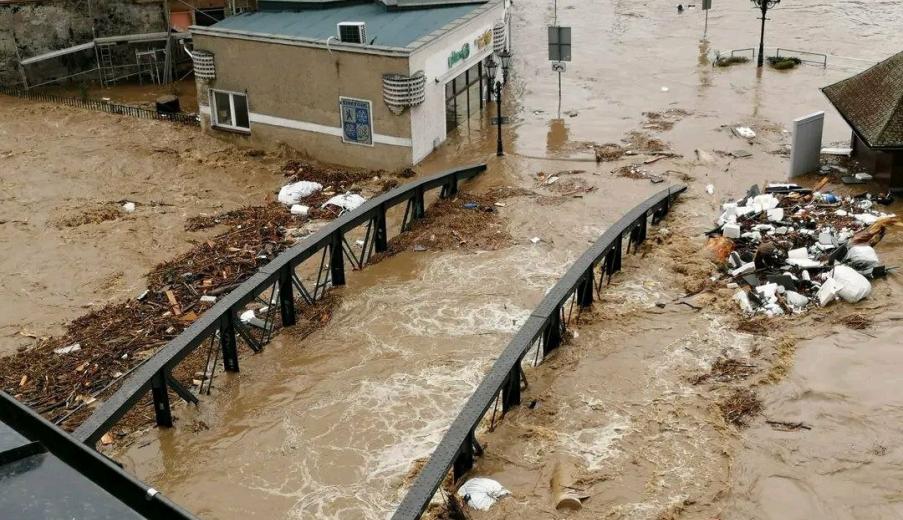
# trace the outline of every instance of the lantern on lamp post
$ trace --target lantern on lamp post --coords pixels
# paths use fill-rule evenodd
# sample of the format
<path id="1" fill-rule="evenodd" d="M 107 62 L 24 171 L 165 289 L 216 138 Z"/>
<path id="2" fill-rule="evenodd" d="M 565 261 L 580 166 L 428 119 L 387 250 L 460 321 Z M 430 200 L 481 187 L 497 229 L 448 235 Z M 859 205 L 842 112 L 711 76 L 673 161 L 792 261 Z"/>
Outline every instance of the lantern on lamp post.
<path id="1" fill-rule="evenodd" d="M 498 66 L 498 63 L 491 54 L 487 59 L 486 65 L 488 83 L 487 94 L 487 100 L 492 101 L 493 93 L 495 77 Z"/>
<path id="2" fill-rule="evenodd" d="M 761 11 L 761 30 L 759 52 L 757 66 L 762 67 L 764 63 L 764 40 L 766 16 L 769 9 L 779 4 L 781 0 L 751 0 L 755 7 Z"/>

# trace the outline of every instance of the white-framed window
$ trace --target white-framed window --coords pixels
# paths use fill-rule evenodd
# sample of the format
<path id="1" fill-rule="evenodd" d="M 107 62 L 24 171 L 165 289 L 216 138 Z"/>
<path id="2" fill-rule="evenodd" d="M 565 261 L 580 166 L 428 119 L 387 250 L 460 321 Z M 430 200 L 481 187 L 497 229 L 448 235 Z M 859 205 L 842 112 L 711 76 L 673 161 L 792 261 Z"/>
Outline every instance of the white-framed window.
<path id="1" fill-rule="evenodd" d="M 215 90 L 210 90 L 210 96 L 212 103 L 213 126 L 221 128 L 245 132 L 250 132 L 249 119 L 249 111 L 247 99 L 247 95 L 243 93 Z"/>

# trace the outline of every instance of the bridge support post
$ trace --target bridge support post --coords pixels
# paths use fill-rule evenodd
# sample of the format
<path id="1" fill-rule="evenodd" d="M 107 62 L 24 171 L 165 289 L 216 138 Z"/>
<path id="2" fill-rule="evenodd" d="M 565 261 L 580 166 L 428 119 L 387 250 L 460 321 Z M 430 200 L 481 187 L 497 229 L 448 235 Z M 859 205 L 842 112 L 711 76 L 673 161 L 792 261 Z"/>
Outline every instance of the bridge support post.
<path id="1" fill-rule="evenodd" d="M 593 295 L 595 283 L 594 278 L 594 273 L 591 268 L 586 274 L 577 287 L 577 297 L 578 303 L 582 308 L 592 307 L 594 295 Z"/>
<path id="2" fill-rule="evenodd" d="M 476 442 L 474 434 L 472 430 L 467 436 L 462 446 L 460 451 L 456 457 L 453 464 L 453 481 L 456 482 L 468 472 L 473 467 L 475 454 L 475 446 Z"/>
<path id="3" fill-rule="evenodd" d="M 425 206 L 424 193 L 422 187 L 418 187 L 414 196 L 413 200 L 413 204 L 412 219 L 420 219 L 424 217 L 425 213 Z"/>
<path id="4" fill-rule="evenodd" d="M 234 311 L 231 310 L 224 314 L 220 321 L 220 344 L 222 352 L 224 368 L 228 372 L 239 372 L 239 366 L 236 339 L 235 322 L 234 324 L 235 316 Z"/>
<path id="5" fill-rule="evenodd" d="M 559 307 L 550 318 L 549 323 L 543 333 L 544 338 L 543 345 L 543 358 L 552 351 L 558 348 L 561 344 L 561 310 Z"/>
<path id="6" fill-rule="evenodd" d="M 331 281 L 333 286 L 342 286 L 346 284 L 345 277 L 344 263 L 343 236 L 340 230 L 333 235 L 330 247 L 330 261 Z"/>
<path id="7" fill-rule="evenodd" d="M 521 390 L 520 386 L 521 380 L 521 367 L 519 361 L 512 369 L 502 389 L 502 408 L 504 413 L 521 404 Z"/>
<path id="8" fill-rule="evenodd" d="M 458 192 L 458 181 L 456 173 L 449 179 L 447 184 L 443 186 L 441 193 L 441 198 L 447 198 L 455 196 Z"/>
<path id="9" fill-rule="evenodd" d="M 172 427 L 173 424 L 169 399 L 166 378 L 164 372 L 160 371 L 155 374 L 151 379 L 151 388 L 153 399 L 156 423 L 159 427 Z"/>
<path id="10" fill-rule="evenodd" d="M 293 290 L 292 269 L 291 265 L 287 265 L 279 272 L 279 292 L 281 319 L 283 326 L 290 326 L 295 325 L 296 321 Z"/>
<path id="11" fill-rule="evenodd" d="M 374 241 L 375 251 L 379 253 L 388 251 L 388 238 L 386 218 L 386 211 L 384 206 L 380 206 L 375 217 L 375 224 Z"/>

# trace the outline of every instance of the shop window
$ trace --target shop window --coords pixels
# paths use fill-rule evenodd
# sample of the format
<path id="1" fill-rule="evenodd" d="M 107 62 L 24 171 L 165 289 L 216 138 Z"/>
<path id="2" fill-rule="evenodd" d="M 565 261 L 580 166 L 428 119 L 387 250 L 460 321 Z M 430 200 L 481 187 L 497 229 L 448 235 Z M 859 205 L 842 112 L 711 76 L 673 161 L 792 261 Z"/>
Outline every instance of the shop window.
<path id="1" fill-rule="evenodd" d="M 246 94 L 212 90 L 213 106 L 213 124 L 217 127 L 242 131 L 249 131 L 249 112 Z"/>

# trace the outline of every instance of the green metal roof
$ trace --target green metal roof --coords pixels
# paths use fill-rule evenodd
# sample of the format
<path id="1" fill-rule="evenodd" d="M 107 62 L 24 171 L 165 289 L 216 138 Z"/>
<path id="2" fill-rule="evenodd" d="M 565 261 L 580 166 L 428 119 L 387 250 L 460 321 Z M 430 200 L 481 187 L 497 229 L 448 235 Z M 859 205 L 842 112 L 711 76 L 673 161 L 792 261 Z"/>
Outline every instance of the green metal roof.
<path id="1" fill-rule="evenodd" d="M 337 23 L 342 22 L 366 22 L 366 33 L 368 42 L 372 40 L 374 46 L 403 48 L 459 19 L 488 6 L 484 3 L 400 10 L 388 10 L 380 3 L 366 3 L 297 11 L 263 11 L 230 17 L 207 28 L 215 31 L 221 29 L 259 35 L 268 35 L 299 39 L 324 41 L 337 35 Z"/>

